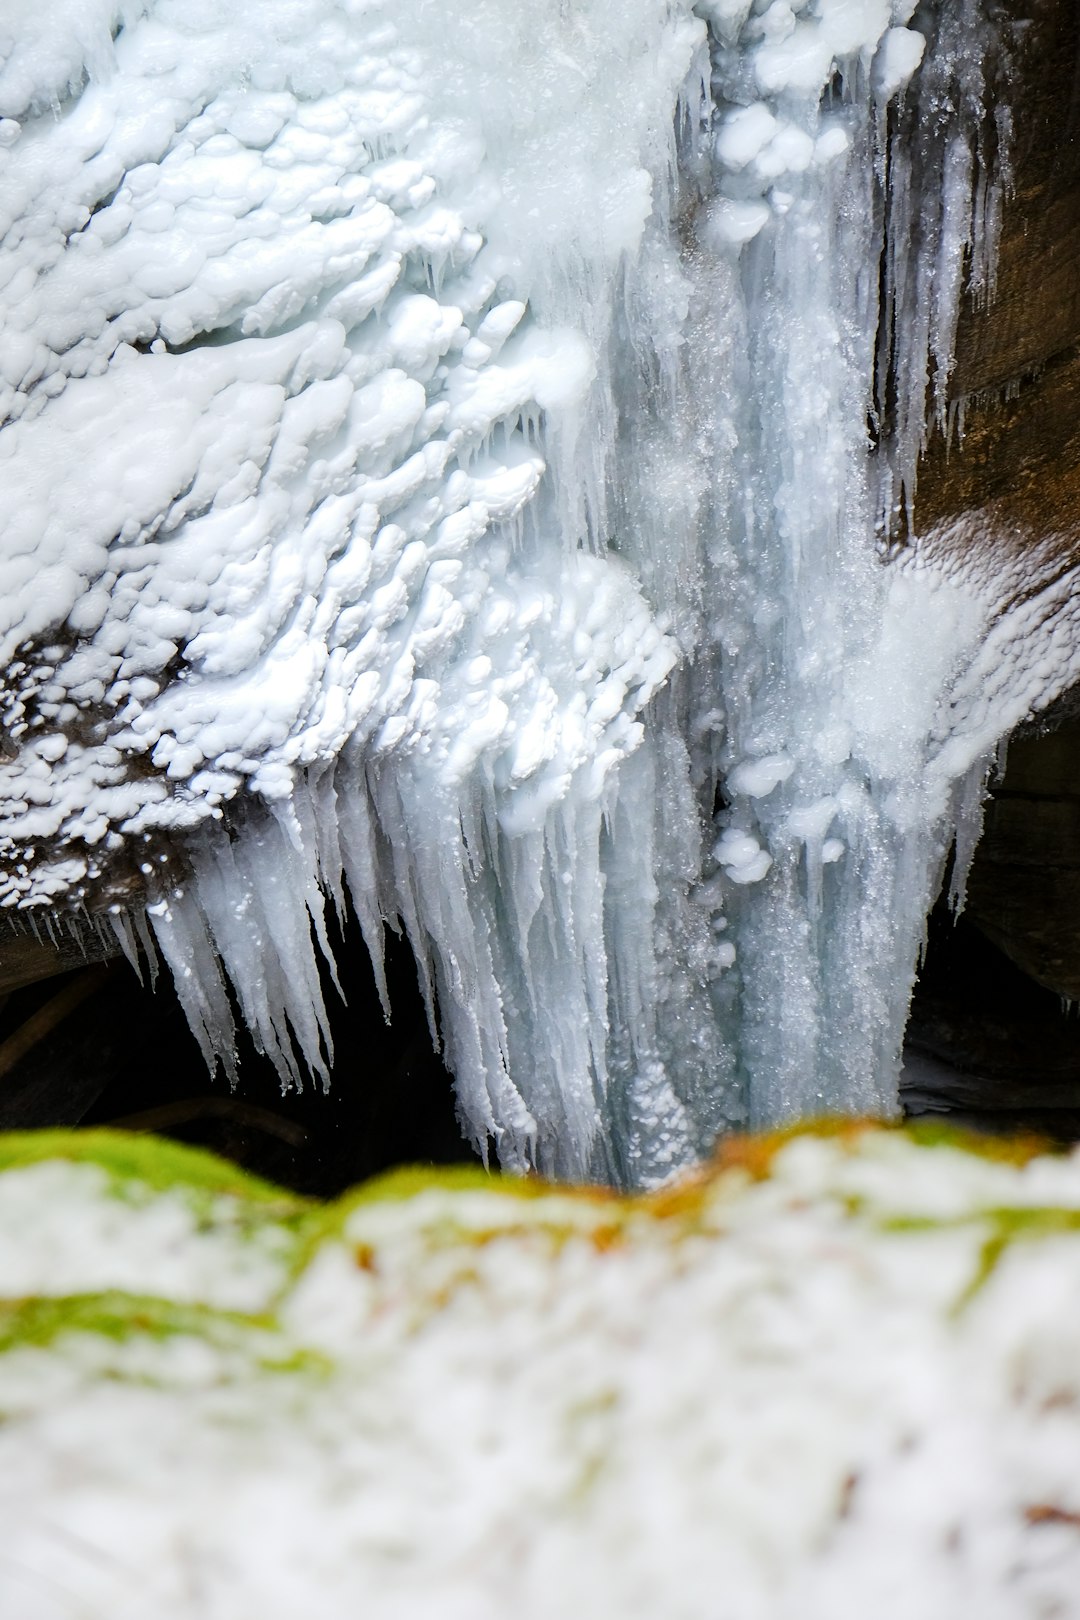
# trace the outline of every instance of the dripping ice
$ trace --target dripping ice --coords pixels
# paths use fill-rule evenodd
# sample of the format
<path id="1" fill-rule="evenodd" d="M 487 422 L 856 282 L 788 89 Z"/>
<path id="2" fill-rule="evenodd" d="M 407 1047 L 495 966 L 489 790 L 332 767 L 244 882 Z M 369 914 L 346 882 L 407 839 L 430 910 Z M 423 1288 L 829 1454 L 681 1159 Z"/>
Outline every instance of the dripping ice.
<path id="1" fill-rule="evenodd" d="M 705 638 L 703 705 L 724 693 L 713 772 L 728 802 L 712 854 L 726 881 L 724 905 L 738 957 L 737 1043 L 752 1124 L 822 1112 L 887 1113 L 895 1110 L 899 1053 L 914 962 L 954 819 L 954 780 L 970 769 L 981 780 L 983 739 L 963 738 L 963 764 L 941 768 L 939 726 L 963 729 L 962 711 L 944 718 L 969 653 L 985 629 L 987 604 L 921 564 L 917 549 L 884 567 L 881 559 L 910 500 L 930 414 L 943 412 L 966 251 L 992 211 L 985 62 L 1000 46 L 976 5 L 938 6 L 926 34 L 911 26 L 914 6 L 884 4 L 809 10 L 714 7 L 711 193 L 702 210 L 694 393 L 714 410 L 711 510 L 706 525 L 706 596 L 717 610 Z M 727 344 L 710 343 L 706 329 L 723 309 L 732 332 Z M 949 101 L 957 112 L 943 131 L 937 111 Z"/>
<path id="2" fill-rule="evenodd" d="M 254 7 L 145 5 L 25 8 L 0 75 L 5 347 L 0 431 L 10 528 L 3 559 L 3 723 L 18 757 L 0 765 L 3 904 L 26 917 L 48 902 L 105 912 L 133 961 L 164 955 L 207 1059 L 234 1074 L 233 1003 L 288 1085 L 333 1063 L 319 977 L 328 906 L 358 912 L 379 979 L 383 920 L 407 931 L 471 1138 L 513 1167 L 650 1184 L 704 1153 L 722 1128 L 818 1112 L 891 1112 L 914 957 L 955 822 L 974 843 L 985 767 L 1001 734 L 1076 676 L 1070 581 L 1045 557 L 1046 587 L 1011 608 L 1009 568 L 944 531 L 900 547 L 924 436 L 945 411 L 964 261 L 988 293 L 1009 131 L 986 86 L 1003 48 L 977 1 L 843 0 L 628 4 L 615 31 L 598 0 L 517 19 L 494 0 L 470 0 L 438 20 L 419 1 L 357 7 L 293 0 Z"/>

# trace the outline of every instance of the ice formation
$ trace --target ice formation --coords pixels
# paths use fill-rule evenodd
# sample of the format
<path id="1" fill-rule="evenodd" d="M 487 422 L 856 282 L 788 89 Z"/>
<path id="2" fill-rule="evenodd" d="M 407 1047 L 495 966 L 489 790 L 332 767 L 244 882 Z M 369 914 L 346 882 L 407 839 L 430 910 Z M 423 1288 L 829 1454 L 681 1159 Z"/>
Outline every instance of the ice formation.
<path id="1" fill-rule="evenodd" d="M 331 1063 L 318 971 L 327 904 L 352 899 L 378 971 L 384 918 L 408 930 L 472 1137 L 511 1165 L 648 1183 L 702 1153 L 725 1125 L 826 1109 L 890 1111 L 914 956 L 953 820 L 975 821 L 984 764 L 1001 733 L 1067 682 L 1076 657 L 1068 579 L 1010 601 L 1009 568 L 957 561 L 945 535 L 885 566 L 930 414 L 943 410 L 965 253 L 987 285 L 1008 131 L 985 89 L 1001 47 L 979 0 L 773 0 L 630 0 L 617 19 L 600 0 L 517 13 L 494 0 L 434 8 L 418 0 L 154 0 L 133 4 L 19 2 L 0 26 L 0 457 L 2 464 L 0 902 L 20 917 L 82 907 L 113 925 L 129 953 L 161 949 L 208 1058 L 234 1070 L 231 999 L 288 1084 Z"/>

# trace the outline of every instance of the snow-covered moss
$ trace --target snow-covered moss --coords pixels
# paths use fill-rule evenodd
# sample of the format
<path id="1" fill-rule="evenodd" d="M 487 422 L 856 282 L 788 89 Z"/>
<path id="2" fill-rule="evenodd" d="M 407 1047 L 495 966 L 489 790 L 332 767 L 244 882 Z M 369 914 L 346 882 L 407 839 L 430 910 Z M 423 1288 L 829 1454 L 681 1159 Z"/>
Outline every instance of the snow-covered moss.
<path id="1" fill-rule="evenodd" d="M 402 1171 L 322 1207 L 268 1187 L 205 1155 L 163 1143 L 101 1133 L 0 1138 L 0 1471 L 5 1555 L 0 1561 L 0 1613 L 26 1620 L 153 1611 L 161 1620 L 498 1616 L 793 1617 L 997 1617 L 1074 1612 L 1080 1550 L 1080 1157 L 970 1143 L 952 1134 L 846 1125 L 730 1144 L 714 1167 L 647 1199 L 463 1172 Z"/>

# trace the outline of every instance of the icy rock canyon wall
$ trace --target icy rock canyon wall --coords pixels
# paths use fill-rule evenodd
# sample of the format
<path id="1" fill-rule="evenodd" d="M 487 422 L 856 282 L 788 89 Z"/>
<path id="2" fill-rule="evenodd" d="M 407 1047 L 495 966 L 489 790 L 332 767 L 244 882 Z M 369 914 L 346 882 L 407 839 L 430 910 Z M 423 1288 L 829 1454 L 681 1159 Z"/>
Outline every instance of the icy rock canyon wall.
<path id="1" fill-rule="evenodd" d="M 956 826 L 958 882 L 977 836 L 983 783 L 1000 738 L 1078 677 L 1073 569 L 1042 531 L 1023 547 L 986 543 L 992 523 L 919 497 L 919 456 L 959 414 L 951 380 L 962 297 L 988 298 L 1013 135 L 1003 88 L 1016 39 L 989 0 L 698 0 L 566 7 L 290 0 L 65 6 L 19 4 L 0 44 L 3 552 L 0 598 L 2 903 L 17 917 L 87 916 L 143 959 L 162 952 L 209 1061 L 233 1071 L 233 1005 L 288 1084 L 332 1064 L 319 975 L 327 904 L 355 907 L 378 972 L 384 918 L 408 931 L 471 1137 L 510 1166 L 649 1184 L 706 1152 L 721 1129 L 817 1112 L 892 1112 L 915 955 Z"/>

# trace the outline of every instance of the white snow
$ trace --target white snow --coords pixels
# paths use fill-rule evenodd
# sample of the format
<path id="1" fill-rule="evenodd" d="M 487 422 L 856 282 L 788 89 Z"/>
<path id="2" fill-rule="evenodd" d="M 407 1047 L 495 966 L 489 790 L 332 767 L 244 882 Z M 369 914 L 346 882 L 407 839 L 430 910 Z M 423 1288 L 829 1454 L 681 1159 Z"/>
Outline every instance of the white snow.
<path id="1" fill-rule="evenodd" d="M 780 125 L 764 103 L 756 102 L 748 106 L 734 108 L 723 121 L 715 139 L 715 153 L 720 162 L 733 171 L 743 169 L 757 157 L 773 138 Z"/>
<path id="2" fill-rule="evenodd" d="M 924 36 L 916 30 L 898 26 L 888 29 L 882 38 L 873 63 L 873 80 L 875 91 L 886 102 L 907 86 L 919 65 L 924 54 L 926 41 Z"/>
<path id="3" fill-rule="evenodd" d="M 176 1184 L 154 1194 L 137 1168 L 92 1192 L 84 1166 L 53 1161 L 0 1174 L 0 1245 L 20 1248 L 19 1297 L 0 1301 L 1 1613 L 24 1620 L 153 1614 L 160 1620 L 266 1620 L 496 1616 L 761 1620 L 1015 1620 L 1019 1614 L 1073 1614 L 1079 1574 L 1080 1163 L 1074 1155 L 1015 1164 L 878 1130 L 836 1139 L 799 1136 L 775 1152 L 752 1142 L 736 1166 L 653 1203 L 510 1184 L 383 1188 L 320 1213 L 216 1191 Z M 72 1269 L 108 1292 L 64 1298 L 48 1223 L 65 1225 Z M 258 1256 L 245 1302 L 228 1312 L 240 1235 Z M 187 1205 L 204 1210 L 201 1225 L 177 1214 Z"/>
<path id="4" fill-rule="evenodd" d="M 283 1278 L 284 1236 L 269 1225 L 252 1231 L 242 1209 L 225 1197 L 198 1200 L 185 1195 L 183 1187 L 162 1191 L 117 1180 L 94 1162 L 69 1164 L 47 1159 L 22 1170 L 0 1175 L 0 1270 L 6 1302 L 38 1294 L 53 1297 L 123 1291 L 132 1294 L 149 1293 L 178 1302 L 201 1302 L 217 1309 L 258 1312 Z"/>
<path id="5" fill-rule="evenodd" d="M 759 881 L 765 877 L 772 864 L 771 858 L 754 837 L 747 833 L 729 827 L 721 835 L 713 851 L 713 857 L 725 871 L 730 881 L 741 886 Z"/>
<path id="6" fill-rule="evenodd" d="M 754 238 L 764 228 L 770 217 L 770 210 L 767 204 L 721 197 L 713 201 L 707 208 L 698 224 L 698 237 L 704 244 L 717 249 L 727 246 L 740 247 Z"/>
<path id="7" fill-rule="evenodd" d="M 775 754 L 744 761 L 734 767 L 728 774 L 727 781 L 733 790 L 750 798 L 763 798 L 780 784 L 789 778 L 795 767 L 795 761 L 787 755 Z"/>

